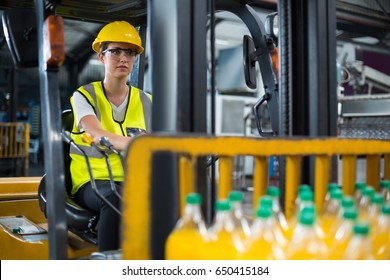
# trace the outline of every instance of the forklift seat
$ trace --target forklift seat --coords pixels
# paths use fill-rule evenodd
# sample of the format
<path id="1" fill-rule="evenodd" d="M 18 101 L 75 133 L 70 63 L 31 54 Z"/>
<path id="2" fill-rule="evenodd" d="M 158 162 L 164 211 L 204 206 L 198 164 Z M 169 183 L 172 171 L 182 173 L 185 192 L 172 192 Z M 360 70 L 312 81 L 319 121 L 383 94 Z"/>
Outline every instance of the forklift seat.
<path id="1" fill-rule="evenodd" d="M 70 165 L 71 159 L 69 153 L 70 145 L 64 141 L 63 143 L 64 161 L 64 173 L 66 192 L 66 199 L 65 208 L 67 224 L 69 230 L 83 239 L 93 244 L 97 244 L 97 233 L 96 229 L 99 218 L 99 214 L 91 210 L 84 208 L 75 202 L 72 198 L 71 192 L 72 188 L 72 183 L 70 171 Z M 40 209 L 47 218 L 47 208 L 46 185 L 45 183 L 46 173 L 42 178 L 39 185 L 38 192 Z M 71 131 L 73 126 L 73 112 L 70 110 L 64 110 L 62 113 L 62 128 L 67 131 Z"/>

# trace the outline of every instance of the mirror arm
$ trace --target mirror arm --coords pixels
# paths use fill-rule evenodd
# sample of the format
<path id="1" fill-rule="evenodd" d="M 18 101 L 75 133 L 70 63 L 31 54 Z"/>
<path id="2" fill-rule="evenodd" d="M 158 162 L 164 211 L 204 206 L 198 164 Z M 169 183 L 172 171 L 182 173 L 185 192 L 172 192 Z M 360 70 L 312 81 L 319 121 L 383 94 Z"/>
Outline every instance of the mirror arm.
<path id="1" fill-rule="evenodd" d="M 263 51 L 260 49 L 256 49 L 256 50 L 250 53 L 249 56 L 250 61 L 251 65 L 254 65 L 256 61 L 258 61 L 260 58 L 262 54 L 263 56 Z"/>

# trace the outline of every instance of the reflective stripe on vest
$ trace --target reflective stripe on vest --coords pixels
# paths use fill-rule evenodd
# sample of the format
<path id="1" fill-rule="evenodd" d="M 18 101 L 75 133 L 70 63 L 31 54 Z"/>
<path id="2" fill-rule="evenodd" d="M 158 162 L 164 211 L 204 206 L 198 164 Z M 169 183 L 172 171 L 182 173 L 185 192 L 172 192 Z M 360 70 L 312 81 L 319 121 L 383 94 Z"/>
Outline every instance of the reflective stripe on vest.
<path id="1" fill-rule="evenodd" d="M 111 106 L 104 92 L 102 82 L 95 82 L 81 87 L 78 90 L 87 100 L 91 105 L 104 130 L 120 135 L 126 136 L 126 128 L 137 128 L 149 131 L 151 120 L 151 97 L 143 91 L 133 87 L 131 88 L 124 120 L 121 123 L 114 120 Z M 77 127 L 76 118 L 74 118 L 73 130 L 71 135 L 76 144 L 87 154 L 91 164 L 93 176 L 95 180 L 109 180 L 108 168 L 103 155 L 94 148 L 83 142 L 81 137 L 82 133 Z M 85 159 L 83 155 L 78 150 L 71 146 L 70 151 L 70 155 L 72 159 L 71 164 L 71 170 L 73 187 L 72 194 L 74 195 L 81 186 L 90 181 L 89 175 Z M 119 156 L 107 150 L 113 175 L 115 181 L 123 181 L 123 168 Z M 73 108 L 73 98 L 71 98 L 71 104 Z"/>

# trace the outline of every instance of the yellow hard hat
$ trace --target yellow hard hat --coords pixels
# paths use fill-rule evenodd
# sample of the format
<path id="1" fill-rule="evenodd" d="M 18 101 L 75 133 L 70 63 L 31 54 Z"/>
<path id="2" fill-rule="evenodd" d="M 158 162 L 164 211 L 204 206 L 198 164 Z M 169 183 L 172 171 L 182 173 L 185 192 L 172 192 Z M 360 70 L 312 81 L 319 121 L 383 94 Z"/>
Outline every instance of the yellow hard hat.
<path id="1" fill-rule="evenodd" d="M 135 48 L 138 54 L 141 54 L 144 50 L 141 39 L 136 29 L 129 23 L 125 21 L 115 21 L 106 25 L 101 29 L 96 38 L 92 44 L 92 49 L 99 54 L 100 50 L 101 43 L 106 42 L 122 42 L 132 44 Z"/>

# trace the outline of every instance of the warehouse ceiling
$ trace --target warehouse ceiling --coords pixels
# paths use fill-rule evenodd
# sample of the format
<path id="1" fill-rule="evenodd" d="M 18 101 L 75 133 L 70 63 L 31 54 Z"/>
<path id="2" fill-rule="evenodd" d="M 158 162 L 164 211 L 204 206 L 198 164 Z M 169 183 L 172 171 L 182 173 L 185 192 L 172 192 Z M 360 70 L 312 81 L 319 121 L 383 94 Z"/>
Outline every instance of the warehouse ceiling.
<path id="1" fill-rule="evenodd" d="M 147 18 L 147 0 L 85 0 L 81 1 L 67 0 L 57 0 L 55 1 L 45 1 L 45 3 L 58 3 L 47 5 L 48 8 L 55 9 L 56 13 L 64 18 L 64 36 L 66 56 L 66 62 L 78 63 L 82 61 L 84 66 L 95 67 L 93 63 L 85 63 L 85 59 L 90 59 L 93 53 L 90 46 L 97 33 L 104 24 L 113 20 L 126 20 L 136 26 L 145 26 Z M 390 0 L 336 0 L 337 16 L 337 37 L 340 42 L 352 42 L 379 52 L 390 54 Z M 216 50 L 239 45 L 242 41 L 242 36 L 248 32 L 246 26 L 236 17 L 224 11 L 216 14 Z M 10 87 L 9 72 L 13 67 L 5 37 L 0 25 L 0 93 L 7 91 Z M 246 1 L 257 10 L 263 21 L 266 15 L 277 10 L 277 1 L 268 0 Z M 34 9 L 34 0 L 0 0 L 0 9 L 5 11 L 15 8 Z M 31 81 L 37 80 L 35 71 L 26 69 L 16 82 L 21 84 L 21 91 L 28 89 L 32 90 Z M 63 83 L 67 83 L 68 76 L 64 75 Z"/>
<path id="2" fill-rule="evenodd" d="M 340 0 L 336 1 L 337 17 L 337 25 L 338 29 L 337 38 L 342 41 L 347 41 L 372 46 L 374 50 L 383 48 L 383 51 L 389 53 L 390 45 L 390 1 L 386 0 Z"/>
<path id="3" fill-rule="evenodd" d="M 105 23 L 115 20 L 125 20 L 131 23 L 135 26 L 146 26 L 146 15 L 147 11 L 146 6 L 146 0 L 112 0 L 106 1 L 100 0 L 86 1 L 59 0 L 55 1 L 44 1 L 51 4 L 46 4 L 46 8 L 54 9 L 56 14 L 63 16 L 64 20 L 64 33 L 65 47 L 66 54 L 70 57 L 79 56 L 81 51 L 95 38 L 98 31 Z M 2 0 L 0 3 L 0 10 L 7 10 L 15 8 L 22 9 L 34 9 L 34 0 Z M 0 45 L 4 39 L 0 36 Z"/>
<path id="4" fill-rule="evenodd" d="M 75 71 L 80 71 L 92 55 L 91 44 L 101 27 L 108 22 L 115 20 L 125 20 L 136 26 L 146 26 L 146 17 L 147 11 L 146 6 L 147 0 L 85 0 L 81 1 L 63 0 L 57 0 L 53 1 L 45 1 L 45 8 L 55 10 L 55 13 L 62 16 L 64 20 L 64 37 L 66 58 L 65 63 L 67 67 L 71 64 L 76 65 Z M 6 39 L 3 30 L 3 25 L 0 23 L 0 94 L 5 93 L 11 89 L 13 83 L 17 83 L 19 92 L 39 92 L 37 81 L 38 77 L 36 69 L 27 68 L 14 70 L 14 64 L 11 58 Z M 8 13 L 15 9 L 34 12 L 34 0 L 0 0 L 0 18 L 3 13 Z M 60 73 L 60 83 L 63 88 L 69 84 L 69 73 L 65 70 Z M 21 21 L 26 20 L 21 17 Z"/>

